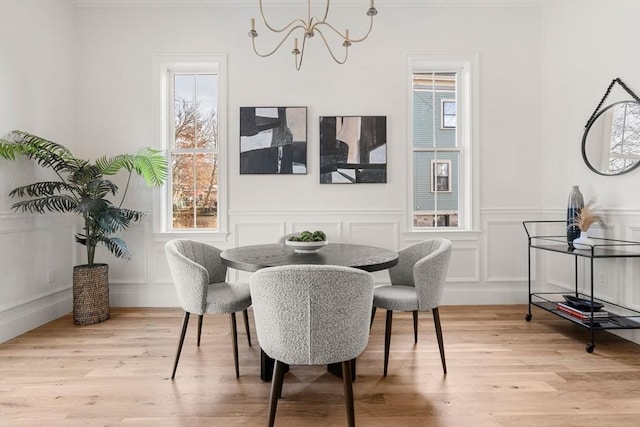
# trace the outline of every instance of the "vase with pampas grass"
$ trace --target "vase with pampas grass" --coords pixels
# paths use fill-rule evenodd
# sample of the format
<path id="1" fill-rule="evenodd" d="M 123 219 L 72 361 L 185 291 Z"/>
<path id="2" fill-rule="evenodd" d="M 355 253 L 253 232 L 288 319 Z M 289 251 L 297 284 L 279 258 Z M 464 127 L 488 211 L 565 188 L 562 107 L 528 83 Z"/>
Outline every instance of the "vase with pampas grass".
<path id="1" fill-rule="evenodd" d="M 574 239 L 572 243 L 575 248 L 582 249 L 590 249 L 595 243 L 592 239 L 588 237 L 588 230 L 593 224 L 604 225 L 604 220 L 602 216 L 596 212 L 595 202 L 596 204 L 596 199 L 595 197 L 590 200 L 587 203 L 580 211 L 574 220 L 570 222 L 570 226 L 576 226 L 580 231 L 580 235 L 578 238 Z"/>

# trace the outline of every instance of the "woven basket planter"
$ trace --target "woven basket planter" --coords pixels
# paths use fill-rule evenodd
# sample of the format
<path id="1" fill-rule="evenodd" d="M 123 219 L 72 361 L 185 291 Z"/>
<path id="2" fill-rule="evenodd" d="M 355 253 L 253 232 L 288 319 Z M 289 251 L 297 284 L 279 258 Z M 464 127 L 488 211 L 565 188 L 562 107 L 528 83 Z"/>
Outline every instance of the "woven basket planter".
<path id="1" fill-rule="evenodd" d="M 108 264 L 96 264 L 92 266 L 83 265 L 75 266 L 73 272 L 73 320 L 75 325 L 90 325 L 102 322 L 110 318 Z"/>

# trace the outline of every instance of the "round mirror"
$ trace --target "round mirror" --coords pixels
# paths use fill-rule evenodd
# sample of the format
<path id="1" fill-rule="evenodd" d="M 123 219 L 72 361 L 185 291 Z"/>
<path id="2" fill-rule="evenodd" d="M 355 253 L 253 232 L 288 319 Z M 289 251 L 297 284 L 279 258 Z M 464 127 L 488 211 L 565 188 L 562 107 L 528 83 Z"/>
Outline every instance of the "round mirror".
<path id="1" fill-rule="evenodd" d="M 640 103 L 633 101 L 622 101 L 607 106 L 594 117 L 585 130 L 582 142 L 582 154 L 585 162 L 592 171 L 602 175 L 618 175 L 631 171 L 640 164 Z"/>

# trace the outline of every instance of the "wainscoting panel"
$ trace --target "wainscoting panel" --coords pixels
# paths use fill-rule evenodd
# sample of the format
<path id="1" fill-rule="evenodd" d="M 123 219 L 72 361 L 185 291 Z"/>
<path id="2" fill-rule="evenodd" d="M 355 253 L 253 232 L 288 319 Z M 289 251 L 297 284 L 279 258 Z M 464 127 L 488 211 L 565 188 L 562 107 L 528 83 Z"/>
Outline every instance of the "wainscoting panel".
<path id="1" fill-rule="evenodd" d="M 149 282 L 147 275 L 148 255 L 148 245 L 147 240 L 151 235 L 151 221 L 146 220 L 140 223 L 130 225 L 126 232 L 120 237 L 124 240 L 131 255 L 131 260 L 127 261 L 122 259 L 116 258 L 113 254 L 109 253 L 103 245 L 98 246 L 96 252 L 96 262 L 109 263 L 109 279 L 111 284 L 145 284 Z M 86 262 L 86 258 L 81 262 Z"/>
<path id="2" fill-rule="evenodd" d="M 0 219 L 0 273 L 0 343 L 70 312 L 72 308 L 72 274 L 76 253 L 76 245 L 73 239 L 74 229 L 73 217 L 62 215 L 1 214 Z"/>
<path id="3" fill-rule="evenodd" d="M 356 221 L 345 222 L 347 241 L 350 243 L 376 246 L 394 250 L 398 250 L 399 229 L 399 225 L 397 221 L 376 222 Z"/>
<path id="4" fill-rule="evenodd" d="M 479 283 L 480 279 L 480 250 L 476 247 L 456 247 L 454 243 L 447 278 L 447 283 Z"/>
<path id="5" fill-rule="evenodd" d="M 286 223 L 282 221 L 265 222 L 257 221 L 250 222 L 238 222 L 233 225 L 234 232 L 233 239 L 234 244 L 233 247 L 251 245 L 271 243 L 276 243 L 282 235 L 286 234 Z"/>
<path id="6" fill-rule="evenodd" d="M 395 249 L 429 238 L 444 237 L 453 241 L 453 251 L 442 304 L 504 304 L 527 303 L 527 238 L 521 223 L 522 219 L 537 218 L 534 210 L 508 210 L 493 209 L 481 211 L 480 229 L 470 232 L 436 230 L 416 233 L 406 228 L 404 211 L 230 212 L 228 233 L 153 233 L 150 222 L 136 225 L 124 236 L 134 255 L 130 262 L 117 261 L 109 254 L 99 256 L 109 262 L 111 278 L 111 305 L 116 306 L 178 306 L 164 251 L 164 243 L 174 238 L 189 238 L 209 242 L 223 249 L 243 245 L 275 242 L 285 233 L 321 229 L 327 233 L 329 240 L 372 245 Z M 45 225 L 37 220 L 0 215 L 0 235 L 11 243 L 1 247 L 0 261 L 3 298 L 0 310 L 1 337 L 11 337 L 23 332 L 16 325 L 36 326 L 71 310 L 71 269 L 84 255 L 77 252 L 83 249 L 73 242 L 74 223 L 61 221 Z M 640 260 L 624 260 L 596 268 L 595 280 L 598 295 L 634 308 L 640 307 L 640 288 L 634 285 L 640 282 Z M 540 251 L 532 251 L 532 277 L 534 289 L 549 288 L 570 291 L 574 288 L 574 266 L 572 257 Z M 640 241 L 640 226 L 637 222 L 638 213 L 626 212 L 618 217 L 613 216 L 608 219 L 616 226 L 602 228 L 608 237 Z M 249 274 L 230 269 L 228 281 L 249 281 Z M 22 299 L 7 283 L 7 279 L 29 290 Z M 376 283 L 389 283 L 388 272 L 375 272 Z M 621 335 L 640 343 L 640 333 L 624 331 Z M 49 269 L 54 269 L 54 286 L 47 283 Z M 40 260 L 47 260 L 48 266 L 33 263 L 34 255 Z M 583 276 L 587 266 L 579 264 L 579 276 Z M 554 229 L 538 232 L 562 232 L 561 224 Z M 554 218 L 562 217 L 563 212 L 553 212 L 549 216 Z M 7 289 L 12 296 L 10 301 L 5 298 Z"/>

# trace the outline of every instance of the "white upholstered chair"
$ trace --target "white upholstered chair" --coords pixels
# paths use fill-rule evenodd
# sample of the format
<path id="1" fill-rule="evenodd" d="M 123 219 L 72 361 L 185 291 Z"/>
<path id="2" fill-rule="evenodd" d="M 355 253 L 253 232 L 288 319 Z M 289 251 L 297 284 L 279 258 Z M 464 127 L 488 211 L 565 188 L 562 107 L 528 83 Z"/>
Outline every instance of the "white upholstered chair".
<path id="1" fill-rule="evenodd" d="M 239 311 L 243 312 L 246 333 L 249 345 L 251 345 L 247 308 L 251 305 L 251 297 L 248 283 L 231 284 L 226 282 L 227 267 L 222 264 L 220 256 L 221 250 L 205 243 L 191 240 L 174 239 L 166 243 L 165 252 L 180 304 L 185 311 L 178 346 L 171 377 L 173 379 L 175 375 L 186 333 L 190 314 L 197 314 L 199 318 L 197 336 L 197 343 L 199 347 L 203 320 L 203 315 L 207 313 L 229 313 L 230 316 L 236 378 L 239 374 L 236 319 L 235 313 Z"/>
<path id="2" fill-rule="evenodd" d="M 250 282 L 257 336 L 260 345 L 266 354 L 277 361 L 270 396 L 269 426 L 273 426 L 278 399 L 281 395 L 284 372 L 288 365 L 321 365 L 341 362 L 348 422 L 350 427 L 355 425 L 351 368 L 352 361 L 363 352 L 367 345 L 369 334 L 369 323 L 372 306 L 374 279 L 370 273 L 355 268 L 324 265 L 294 265 L 261 269 L 252 275 Z"/>
<path id="3" fill-rule="evenodd" d="M 450 259 L 452 245 L 448 239 L 437 238 L 413 244 L 398 251 L 399 261 L 397 265 L 389 269 L 391 284 L 375 288 L 371 323 L 373 321 L 377 307 L 386 309 L 385 345 L 384 362 L 384 376 L 387 376 L 393 311 L 413 311 L 414 340 L 416 344 L 418 339 L 417 327 L 418 311 L 432 310 L 443 369 L 447 373 L 441 326 L 438 309 L 442 296 Z"/>

